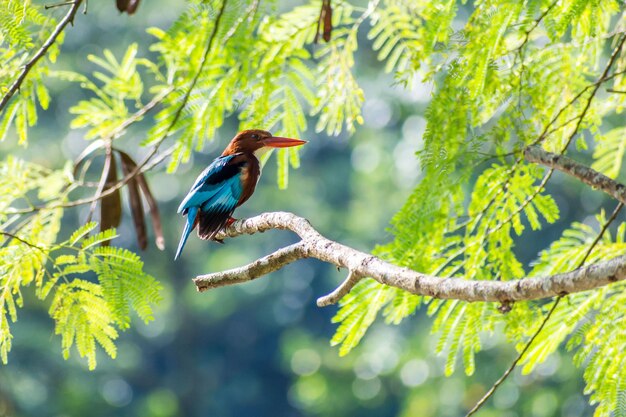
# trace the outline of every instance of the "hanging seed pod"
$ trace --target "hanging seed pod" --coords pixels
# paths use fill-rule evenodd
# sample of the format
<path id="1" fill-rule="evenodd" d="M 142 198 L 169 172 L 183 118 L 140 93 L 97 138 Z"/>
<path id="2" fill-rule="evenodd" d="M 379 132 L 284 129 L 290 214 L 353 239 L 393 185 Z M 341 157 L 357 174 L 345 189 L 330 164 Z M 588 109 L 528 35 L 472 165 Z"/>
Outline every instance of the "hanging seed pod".
<path id="1" fill-rule="evenodd" d="M 123 13 L 124 12 L 128 13 L 130 15 L 134 14 L 139 5 L 140 0 L 116 0 L 116 5 L 119 11 Z"/>
<path id="2" fill-rule="evenodd" d="M 100 210 L 100 230 L 105 230 L 119 226 L 121 219 L 122 210 L 121 207 L 121 199 L 120 190 L 118 189 L 102 198 L 101 197 Z M 111 150 L 107 150 L 104 167 L 102 175 L 106 178 L 104 185 L 103 192 L 105 192 L 116 184 L 118 182 L 116 160 L 114 154 Z M 110 243 L 107 241 L 102 243 L 103 246 L 107 246 Z"/>
<path id="3" fill-rule="evenodd" d="M 142 200 L 136 176 L 127 183 L 127 186 L 131 213 L 137 238 L 138 245 L 142 250 L 146 249 L 148 241 Z M 120 153 L 123 176 L 128 176 L 134 169 L 136 165 L 132 159 L 128 155 L 118 151 Z"/>
<path id="4" fill-rule="evenodd" d="M 143 174 L 139 172 L 134 179 L 147 202 L 151 218 L 152 224 L 156 237 L 155 242 L 157 247 L 161 250 L 165 250 L 165 245 L 161 221 L 157 203 L 151 192 L 147 182 Z M 131 173 L 137 166 L 137 165 L 127 153 L 118 150 L 123 164 L 125 164 Z"/>

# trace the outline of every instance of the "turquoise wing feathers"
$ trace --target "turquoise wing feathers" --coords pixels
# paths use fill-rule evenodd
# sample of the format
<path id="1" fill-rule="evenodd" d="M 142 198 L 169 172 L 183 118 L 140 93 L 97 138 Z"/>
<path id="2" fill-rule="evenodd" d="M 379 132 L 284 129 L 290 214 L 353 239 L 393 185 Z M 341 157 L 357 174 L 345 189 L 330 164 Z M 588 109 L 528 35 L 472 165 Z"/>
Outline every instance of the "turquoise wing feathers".
<path id="1" fill-rule="evenodd" d="M 199 206 L 205 203 L 222 190 L 225 181 L 231 180 L 236 177 L 242 167 L 231 163 L 238 154 L 216 158 L 197 178 L 191 189 L 178 207 L 177 213 L 180 213 L 192 206 Z"/>
<path id="2" fill-rule="evenodd" d="M 189 192 L 179 206 L 178 212 L 187 216 L 186 224 L 175 256 L 175 260 L 180 256 L 189 235 L 194 228 L 198 225 L 198 235 L 204 239 L 212 239 L 217 232 L 223 228 L 234 210 L 238 205 L 243 192 L 241 177 L 241 170 L 247 161 L 238 154 L 218 158 L 209 165 L 199 176 Z"/>

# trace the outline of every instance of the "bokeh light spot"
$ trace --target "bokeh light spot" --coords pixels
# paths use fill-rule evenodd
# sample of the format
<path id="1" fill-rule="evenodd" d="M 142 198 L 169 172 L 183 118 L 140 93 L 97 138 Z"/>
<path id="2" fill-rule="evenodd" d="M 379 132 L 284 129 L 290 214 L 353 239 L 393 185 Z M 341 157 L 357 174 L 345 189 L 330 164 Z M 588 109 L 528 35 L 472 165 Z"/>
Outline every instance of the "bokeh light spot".
<path id="1" fill-rule="evenodd" d="M 413 387 L 418 386 L 424 383 L 427 379 L 429 375 L 429 368 L 426 362 L 422 360 L 418 359 L 414 359 L 407 362 L 402 368 L 400 372 L 400 377 L 403 384 L 408 387 Z"/>
<path id="2" fill-rule="evenodd" d="M 310 375 L 316 372 L 319 368 L 321 363 L 321 359 L 318 353 L 313 350 L 309 349 L 300 349 L 293 354 L 291 360 L 291 367 L 294 373 L 301 375 Z"/>
<path id="3" fill-rule="evenodd" d="M 109 404 L 116 407 L 123 407 L 131 402 L 133 395 L 132 389 L 126 381 L 120 378 L 112 378 L 105 381 L 102 385 L 100 391 L 103 398 Z"/>

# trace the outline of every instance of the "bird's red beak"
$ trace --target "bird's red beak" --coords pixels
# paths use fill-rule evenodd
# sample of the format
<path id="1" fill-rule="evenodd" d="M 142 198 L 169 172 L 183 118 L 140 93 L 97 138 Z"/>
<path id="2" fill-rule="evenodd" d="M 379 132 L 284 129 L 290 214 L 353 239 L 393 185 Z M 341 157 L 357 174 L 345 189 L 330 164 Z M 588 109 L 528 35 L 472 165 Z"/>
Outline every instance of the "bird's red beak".
<path id="1" fill-rule="evenodd" d="M 281 148 L 297 146 L 307 143 L 307 141 L 298 139 L 287 138 L 283 137 L 269 137 L 271 138 L 264 139 L 263 142 L 265 146 L 277 148 Z"/>

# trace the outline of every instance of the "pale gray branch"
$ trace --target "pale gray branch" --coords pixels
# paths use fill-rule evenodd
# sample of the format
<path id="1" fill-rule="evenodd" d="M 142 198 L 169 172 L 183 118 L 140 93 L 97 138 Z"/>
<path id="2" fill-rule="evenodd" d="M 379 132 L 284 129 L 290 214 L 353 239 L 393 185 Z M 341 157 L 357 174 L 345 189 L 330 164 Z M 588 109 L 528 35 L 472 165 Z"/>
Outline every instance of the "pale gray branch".
<path id="1" fill-rule="evenodd" d="M 626 204 L 626 186 L 589 167 L 575 161 L 568 157 L 546 151 L 537 146 L 531 146 L 525 149 L 524 156 L 527 161 L 540 164 L 560 171 L 578 179 L 582 182 L 592 187 L 600 190 L 622 203 Z"/>
<path id="2" fill-rule="evenodd" d="M 346 293 L 350 290 L 354 281 L 364 277 L 370 277 L 382 284 L 402 289 L 411 293 L 442 299 L 455 299 L 472 302 L 478 301 L 506 303 L 516 301 L 539 299 L 594 289 L 626 279 L 626 254 L 609 261 L 601 262 L 569 272 L 550 276 L 525 278 L 507 281 L 505 276 L 502 281 L 468 280 L 462 277 L 446 278 L 429 275 L 388 263 L 377 257 L 327 239 L 317 232 L 306 219 L 284 212 L 265 213 L 249 219 L 238 220 L 216 237 L 221 239 L 246 234 L 252 234 L 273 229 L 286 229 L 295 232 L 303 240 L 240 268 L 198 276 L 194 281 L 199 291 L 249 281 L 277 270 L 298 259 L 307 258 L 314 258 L 349 270 L 351 277 Z M 329 296 L 340 292 L 344 295 L 344 289 L 338 289 Z M 333 302 L 337 302 L 338 297 L 330 297 Z"/>
<path id="3" fill-rule="evenodd" d="M 278 250 L 245 266 L 225 271 L 215 274 L 211 274 L 200 276 L 194 279 L 198 291 L 202 292 L 212 288 L 236 284 L 250 281 L 275 271 L 299 259 L 307 257 L 304 251 L 303 241 L 284 248 Z"/>
<path id="4" fill-rule="evenodd" d="M 332 292 L 328 294 L 317 299 L 317 305 L 320 307 L 336 304 L 342 297 L 349 293 L 352 289 L 363 277 L 356 274 L 352 271 L 349 271 L 347 278 Z"/>

